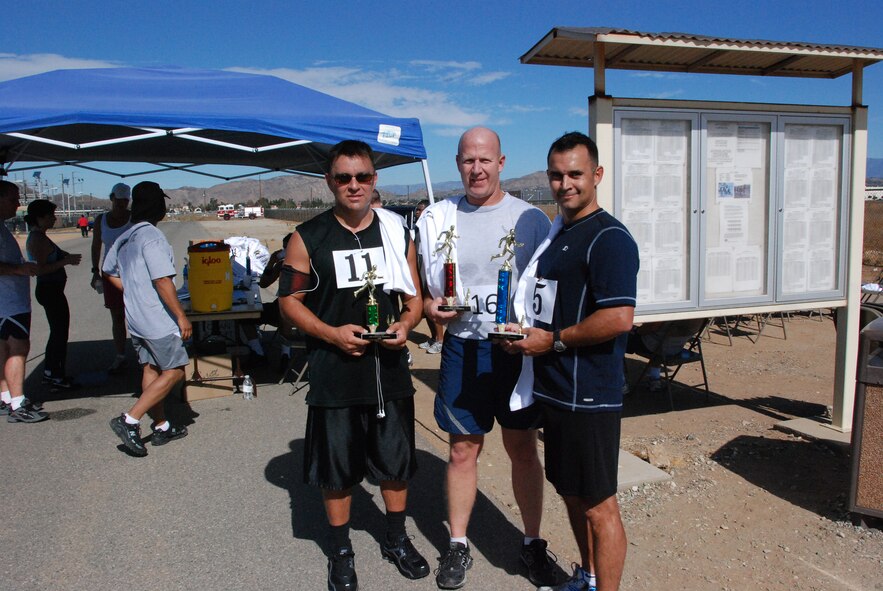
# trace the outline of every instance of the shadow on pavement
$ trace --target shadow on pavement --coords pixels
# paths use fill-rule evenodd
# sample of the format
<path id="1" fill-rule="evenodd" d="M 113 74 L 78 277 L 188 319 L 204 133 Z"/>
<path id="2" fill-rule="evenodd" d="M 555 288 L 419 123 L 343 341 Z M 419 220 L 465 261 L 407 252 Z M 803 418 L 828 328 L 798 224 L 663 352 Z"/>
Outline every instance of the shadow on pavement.
<path id="1" fill-rule="evenodd" d="M 290 444 L 291 452 L 272 459 L 265 468 L 265 476 L 268 482 L 289 491 L 293 537 L 314 541 L 322 550 L 326 549 L 328 528 L 319 490 L 302 482 L 304 439 L 295 439 Z M 446 501 L 444 491 L 445 462 L 429 452 L 417 450 L 419 468 L 409 487 L 408 514 L 421 534 L 428 540 L 434 550 L 416 545 L 433 567 L 442 550 L 447 547 L 449 536 L 446 524 Z M 494 566 L 511 574 L 515 573 L 522 534 L 486 496 L 478 491 L 469 529 L 470 544 Z M 360 484 L 353 489 L 351 529 L 367 531 L 379 544 L 385 533 L 385 518 L 378 489 L 373 493 Z"/>
<path id="2" fill-rule="evenodd" d="M 849 486 L 850 464 L 848 454 L 836 451 L 823 443 L 800 440 L 780 440 L 742 434 L 723 445 L 712 454 L 711 458 L 720 465 L 755 485 L 784 500 L 830 520 L 849 520 L 846 505 Z"/>

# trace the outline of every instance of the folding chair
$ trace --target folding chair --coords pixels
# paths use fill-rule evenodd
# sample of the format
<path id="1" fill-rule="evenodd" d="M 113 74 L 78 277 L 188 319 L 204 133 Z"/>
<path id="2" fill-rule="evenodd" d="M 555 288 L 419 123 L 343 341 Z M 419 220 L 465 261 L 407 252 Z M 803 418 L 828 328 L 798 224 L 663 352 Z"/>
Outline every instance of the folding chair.
<path id="1" fill-rule="evenodd" d="M 685 384 L 681 386 L 698 392 L 700 387 L 704 387 L 707 402 L 710 391 L 702 348 L 701 337 L 711 319 L 702 319 L 698 327 L 695 322 L 687 321 L 667 321 L 659 334 L 658 345 L 655 349 L 636 349 L 631 352 L 649 360 L 641 373 L 630 387 L 634 391 L 652 365 L 659 365 L 663 381 L 671 410 L 674 410 L 671 387 L 682 366 L 690 363 L 699 362 L 702 376 L 702 381 L 696 384 Z M 685 340 L 681 349 L 673 354 L 666 355 L 664 349 L 667 339 L 676 339 L 681 337 Z"/>

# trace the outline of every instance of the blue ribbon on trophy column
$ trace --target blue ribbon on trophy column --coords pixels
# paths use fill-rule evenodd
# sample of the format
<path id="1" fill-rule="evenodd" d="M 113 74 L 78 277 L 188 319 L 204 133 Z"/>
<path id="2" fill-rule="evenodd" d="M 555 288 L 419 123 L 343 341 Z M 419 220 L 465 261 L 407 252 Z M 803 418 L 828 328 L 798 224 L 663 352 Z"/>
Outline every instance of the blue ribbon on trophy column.
<path id="1" fill-rule="evenodd" d="M 497 305 L 495 318 L 495 322 L 501 331 L 508 321 L 509 303 L 509 296 L 511 277 L 511 269 L 505 264 L 498 272 L 497 299 Z"/>

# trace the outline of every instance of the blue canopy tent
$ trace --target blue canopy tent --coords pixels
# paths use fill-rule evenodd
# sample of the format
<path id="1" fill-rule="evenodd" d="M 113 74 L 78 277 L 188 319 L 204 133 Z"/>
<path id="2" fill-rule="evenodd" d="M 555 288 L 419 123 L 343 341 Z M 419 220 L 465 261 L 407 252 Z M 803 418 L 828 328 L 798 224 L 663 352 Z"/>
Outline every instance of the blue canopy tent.
<path id="1" fill-rule="evenodd" d="M 364 140 L 377 152 L 377 169 L 421 161 L 427 188 L 432 194 L 419 120 L 412 118 L 395 118 L 275 77 L 214 70 L 112 68 L 102 69 L 59 70 L 0 83 L 0 174 L 45 167 L 48 162 L 116 174 L 93 163 L 120 162 L 145 162 L 153 168 L 127 176 L 180 169 L 227 180 L 274 171 L 311 175 L 323 175 L 325 157 L 331 146 L 344 139 Z M 261 170 L 227 177 L 198 169 L 209 164 L 256 167 Z"/>

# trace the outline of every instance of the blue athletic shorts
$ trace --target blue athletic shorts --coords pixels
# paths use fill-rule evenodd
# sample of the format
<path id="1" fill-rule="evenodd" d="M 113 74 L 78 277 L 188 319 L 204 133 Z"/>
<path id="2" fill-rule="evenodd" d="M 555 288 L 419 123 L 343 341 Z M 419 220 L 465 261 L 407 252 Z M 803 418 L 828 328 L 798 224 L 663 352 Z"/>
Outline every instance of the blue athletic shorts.
<path id="1" fill-rule="evenodd" d="M 491 431 L 495 421 L 505 428 L 526 430 L 539 428 L 541 424 L 541 412 L 536 404 L 524 409 L 514 412 L 509 409 L 509 400 L 521 371 L 521 356 L 508 354 L 487 340 L 463 339 L 446 333 L 444 340 L 434 414 L 439 427 L 446 432 L 453 434 L 484 434 Z"/>
<path id="2" fill-rule="evenodd" d="M 166 370 L 186 366 L 189 362 L 187 352 L 180 337 L 173 334 L 157 339 L 148 339 L 132 336 L 131 339 L 141 365 L 148 364 L 157 367 L 161 370 Z"/>

